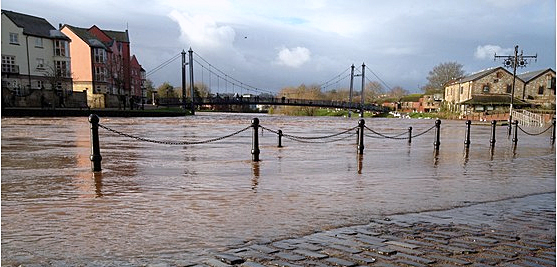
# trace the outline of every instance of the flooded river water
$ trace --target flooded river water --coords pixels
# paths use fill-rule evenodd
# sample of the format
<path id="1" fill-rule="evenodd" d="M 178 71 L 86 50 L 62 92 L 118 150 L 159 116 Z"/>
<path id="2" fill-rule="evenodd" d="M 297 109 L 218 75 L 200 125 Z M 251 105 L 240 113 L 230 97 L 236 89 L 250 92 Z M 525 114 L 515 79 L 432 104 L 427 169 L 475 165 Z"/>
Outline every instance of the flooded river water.
<path id="1" fill-rule="evenodd" d="M 259 240 L 274 239 L 306 234 L 339 226 L 367 223 L 370 219 L 398 213 L 442 209 L 539 193 L 555 191 L 555 149 L 549 141 L 550 131 L 537 137 L 521 134 L 515 150 L 506 134 L 506 127 L 498 127 L 495 150 L 489 150 L 490 126 L 472 125 L 471 145 L 467 155 L 463 148 L 465 125 L 463 121 L 443 121 L 441 127 L 441 143 L 438 155 L 433 154 L 433 130 L 413 139 L 411 145 L 405 140 L 365 137 L 365 153 L 358 157 L 355 136 L 332 143 L 322 143 L 325 139 L 305 140 L 319 143 L 297 142 L 283 137 L 283 148 L 277 148 L 277 136 L 269 131 L 260 132 L 260 162 L 251 162 L 251 129 L 220 141 L 196 145 L 168 145 L 141 141 L 99 129 L 103 170 L 101 174 L 91 173 L 89 124 L 86 118 L 3 118 L 1 151 L 2 265 L 143 265 L 155 262 L 174 264 L 179 261 L 195 260 L 212 250 Z M 338 133 L 357 126 L 358 119 L 322 117 L 296 117 L 243 114 L 201 114 L 195 116 L 172 118 L 101 118 L 101 124 L 125 133 L 144 138 L 171 142 L 206 140 L 227 135 L 248 127 L 253 116 L 259 117 L 262 126 L 288 134 L 303 136 L 323 136 Z M 366 119 L 366 125 L 376 131 L 391 136 L 398 135 L 411 126 L 416 135 L 434 126 L 434 120 L 388 119 Z M 533 127 L 532 132 L 542 131 Z"/>

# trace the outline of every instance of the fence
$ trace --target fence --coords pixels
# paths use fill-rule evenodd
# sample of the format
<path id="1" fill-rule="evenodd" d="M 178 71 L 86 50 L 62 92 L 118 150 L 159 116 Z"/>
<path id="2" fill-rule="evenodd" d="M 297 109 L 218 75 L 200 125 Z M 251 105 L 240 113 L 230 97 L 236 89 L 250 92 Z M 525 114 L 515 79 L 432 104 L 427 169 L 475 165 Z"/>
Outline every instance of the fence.
<path id="1" fill-rule="evenodd" d="M 398 134 L 390 135 L 378 132 L 365 125 L 365 119 L 360 119 L 357 126 L 332 134 L 321 136 L 300 136 L 283 133 L 281 129 L 276 130 L 260 125 L 259 118 L 253 118 L 250 125 L 246 127 L 229 134 L 214 138 L 198 141 L 165 141 L 145 138 L 125 133 L 101 124 L 100 119 L 96 114 L 89 115 L 91 143 L 91 152 L 92 172 L 98 172 L 102 170 L 101 165 L 102 157 L 100 153 L 100 144 L 98 130 L 99 127 L 118 135 L 140 141 L 166 145 L 200 145 L 215 142 L 232 137 L 248 130 L 252 128 L 252 161 L 259 161 L 260 152 L 259 145 L 259 129 L 273 133 L 277 135 L 278 141 L 277 147 L 282 147 L 282 139 L 283 137 L 293 141 L 304 143 L 329 143 L 341 141 L 357 135 L 357 154 L 363 154 L 364 150 L 364 137 L 375 138 L 380 138 L 400 140 L 407 140 L 410 144 L 413 138 L 418 138 L 435 129 L 433 145 L 436 155 L 440 148 L 440 138 L 441 120 L 437 119 L 434 125 L 420 133 L 413 134 L 411 126 L 405 131 Z M 552 129 L 551 144 L 554 145 L 556 132 L 556 123 L 554 118 L 551 126 L 540 132 L 536 133 L 531 133 L 527 131 L 520 126 L 518 120 L 512 123 L 514 129 L 512 141 L 515 147 L 518 141 L 518 130 L 528 135 L 533 136 L 541 135 Z M 471 120 L 466 121 L 465 147 L 469 149 L 470 143 L 470 134 Z M 492 149 L 496 142 L 495 137 L 496 121 L 492 121 L 491 126 L 491 137 L 490 142 Z"/>
<path id="2" fill-rule="evenodd" d="M 513 118 L 519 122 L 519 125 L 526 126 L 539 127 L 543 127 L 544 125 L 544 121 L 542 115 L 523 110 L 520 112 L 513 110 L 512 113 L 512 118 Z"/>

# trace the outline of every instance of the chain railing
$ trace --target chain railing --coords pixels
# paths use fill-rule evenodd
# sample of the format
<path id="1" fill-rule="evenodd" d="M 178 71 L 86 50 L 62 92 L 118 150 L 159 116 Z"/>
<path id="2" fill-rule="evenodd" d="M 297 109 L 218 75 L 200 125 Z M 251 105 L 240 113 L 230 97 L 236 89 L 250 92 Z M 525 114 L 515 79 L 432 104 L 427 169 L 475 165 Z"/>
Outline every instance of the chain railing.
<path id="1" fill-rule="evenodd" d="M 88 118 L 91 125 L 91 155 L 92 169 L 95 173 L 101 171 L 101 160 L 98 130 L 99 127 L 118 135 L 144 142 L 168 145 L 197 145 L 215 142 L 235 136 L 252 128 L 252 161 L 259 161 L 259 129 L 273 133 L 278 136 L 278 147 L 282 147 L 282 137 L 301 143 L 330 143 L 342 141 L 357 135 L 357 152 L 362 155 L 364 148 L 364 136 L 372 138 L 379 138 L 399 140 L 407 140 L 410 144 L 412 139 L 422 136 L 434 129 L 435 129 L 434 142 L 434 148 L 436 153 L 438 153 L 440 144 L 440 128 L 441 122 L 439 119 L 435 121 L 435 125 L 419 133 L 412 135 L 412 126 L 406 131 L 402 133 L 392 135 L 379 132 L 365 125 L 365 121 L 360 119 L 357 126 L 332 134 L 320 136 L 304 136 L 289 134 L 285 134 L 280 130 L 274 130 L 259 124 L 259 118 L 253 118 L 251 125 L 226 135 L 209 139 L 196 141 L 165 141 L 152 139 L 129 134 L 109 127 L 101 124 L 98 116 L 93 114 Z M 552 129 L 551 142 L 553 146 L 555 142 L 556 126 L 555 119 L 553 119 L 552 125 L 543 131 L 538 133 L 530 133 L 520 127 L 518 121 L 513 121 L 514 129 L 514 135 L 512 141 L 516 147 L 518 139 L 517 129 L 530 136 L 536 136 L 541 135 Z M 465 148 L 468 149 L 470 144 L 470 129 L 471 121 L 466 121 Z M 495 144 L 495 132 L 496 122 L 492 121 L 491 147 L 493 148 Z M 365 133 L 366 130 L 372 133 Z"/>
<path id="2" fill-rule="evenodd" d="M 246 127 L 233 133 L 224 136 L 198 141 L 183 141 L 179 142 L 169 141 L 163 141 L 145 138 L 132 135 L 128 134 L 122 132 L 108 127 L 101 124 L 98 124 L 99 127 L 107 130 L 116 134 L 141 141 L 159 144 L 172 145 L 190 145 L 205 144 L 222 140 L 236 135 L 248 130 L 251 126 Z"/>

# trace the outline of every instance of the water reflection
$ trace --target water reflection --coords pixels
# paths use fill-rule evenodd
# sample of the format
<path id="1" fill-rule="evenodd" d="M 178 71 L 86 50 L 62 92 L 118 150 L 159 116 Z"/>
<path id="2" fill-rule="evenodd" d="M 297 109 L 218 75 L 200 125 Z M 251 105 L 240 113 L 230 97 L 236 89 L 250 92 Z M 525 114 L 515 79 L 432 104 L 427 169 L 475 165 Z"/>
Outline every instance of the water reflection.
<path id="1" fill-rule="evenodd" d="M 252 162 L 252 174 L 253 172 L 252 179 L 252 186 L 251 188 L 255 194 L 257 191 L 257 187 L 259 183 L 260 171 L 260 162 L 258 161 L 254 162 Z"/>

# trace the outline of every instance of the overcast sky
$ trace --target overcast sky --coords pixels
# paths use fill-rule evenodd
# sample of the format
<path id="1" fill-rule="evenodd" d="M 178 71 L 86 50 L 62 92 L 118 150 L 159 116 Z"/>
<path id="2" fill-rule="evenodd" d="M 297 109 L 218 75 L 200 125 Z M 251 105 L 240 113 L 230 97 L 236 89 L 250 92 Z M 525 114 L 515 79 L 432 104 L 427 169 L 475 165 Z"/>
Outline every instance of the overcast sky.
<path id="1" fill-rule="evenodd" d="M 377 80 L 376 75 L 389 87 L 400 86 L 411 92 L 419 92 L 418 88 L 425 85 L 428 72 L 436 65 L 444 62 L 455 61 L 463 65 L 467 74 L 491 67 L 502 66 L 502 60 L 494 61 L 494 53 L 502 55 L 512 54 L 514 46 L 518 45 L 525 55 L 537 55 L 539 59 L 518 72 L 555 67 L 556 53 L 556 13 L 555 0 L 407 0 L 388 1 L 364 0 L 340 1 L 312 0 L 308 1 L 290 0 L 270 1 L 248 0 L 234 1 L 230 0 L 99 0 L 93 1 L 71 0 L 2 0 L 2 9 L 43 17 L 57 28 L 59 23 L 82 27 L 98 26 L 104 29 L 123 31 L 128 28 L 131 41 L 131 49 L 147 72 L 189 48 L 219 70 L 245 84 L 275 92 L 286 86 L 321 84 L 331 80 L 326 89 L 349 88 L 348 78 L 336 83 L 334 78 L 354 64 L 359 68 L 364 62 L 367 67 L 365 77 L 373 81 Z M 179 59 L 148 76 L 157 86 L 166 81 L 175 86 L 181 86 L 181 65 Z M 211 85 L 213 92 L 225 92 L 223 81 L 217 82 L 217 76 L 195 64 L 195 80 Z M 361 80 L 357 77 L 355 88 L 360 89 Z"/>

